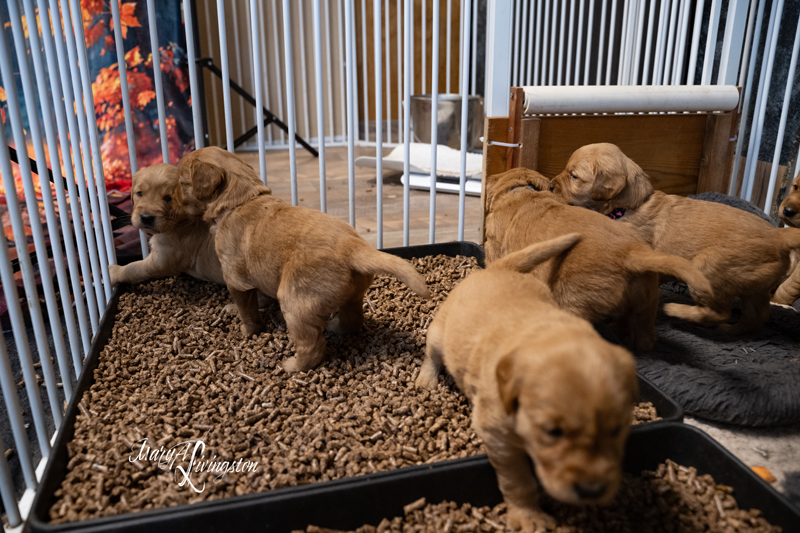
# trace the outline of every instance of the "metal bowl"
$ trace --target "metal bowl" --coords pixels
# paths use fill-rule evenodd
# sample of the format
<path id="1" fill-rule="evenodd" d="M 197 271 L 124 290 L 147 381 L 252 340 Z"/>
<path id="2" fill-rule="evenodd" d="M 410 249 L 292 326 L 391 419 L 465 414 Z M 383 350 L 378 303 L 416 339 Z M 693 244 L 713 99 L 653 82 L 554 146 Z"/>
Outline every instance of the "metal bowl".
<path id="1" fill-rule="evenodd" d="M 439 94 L 437 115 L 438 131 L 437 144 L 444 145 L 458 150 L 461 146 L 461 132 L 462 96 L 457 94 Z M 412 138 L 414 142 L 430 144 L 431 137 L 432 95 L 416 95 L 411 97 L 411 122 Z M 480 150 L 483 144 L 479 141 L 483 131 L 484 113 L 483 98 L 479 96 L 468 96 L 468 103 L 467 150 Z"/>

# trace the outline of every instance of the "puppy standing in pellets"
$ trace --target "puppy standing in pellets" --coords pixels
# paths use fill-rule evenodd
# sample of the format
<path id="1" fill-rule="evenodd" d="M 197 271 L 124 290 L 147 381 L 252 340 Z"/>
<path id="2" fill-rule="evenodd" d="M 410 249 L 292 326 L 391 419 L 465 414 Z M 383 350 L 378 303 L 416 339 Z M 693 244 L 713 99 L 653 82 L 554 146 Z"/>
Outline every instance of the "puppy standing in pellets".
<path id="1" fill-rule="evenodd" d="M 573 233 L 529 246 L 499 259 L 483 271 L 474 272 L 453 290 L 437 313 L 428 331 L 426 356 L 416 383 L 418 387 L 436 388 L 441 367 L 445 366 L 473 405 L 473 427 L 484 442 L 508 508 L 509 526 L 531 532 L 538 526 L 554 526 L 553 519 L 539 508 L 537 476 L 547 494 L 566 503 L 604 503 L 611 500 L 619 488 L 624 448 L 638 391 L 634 358 L 629 352 L 602 339 L 588 322 L 558 308 L 546 285 L 528 273 L 537 265 L 569 249 L 580 240 L 580 235 Z M 532 459 L 536 474 L 535 478 L 528 459 Z"/>
<path id="2" fill-rule="evenodd" d="M 292 206 L 271 195 L 269 189 L 261 183 L 252 168 L 235 156 L 220 148 L 208 147 L 191 153 L 181 160 L 178 167 L 182 194 L 205 204 L 205 220 L 216 223 L 215 247 L 222 266 L 223 275 L 243 323 L 243 331 L 248 335 L 260 333 L 264 327 L 256 302 L 257 290 L 279 301 L 289 334 L 294 341 L 296 354 L 282 364 L 286 371 L 307 371 L 320 363 L 325 353 L 325 340 L 323 334 L 329 315 L 338 312 L 338 317 L 327 327 L 337 333 L 355 333 L 363 325 L 363 297 L 376 274 L 393 274 L 417 294 L 428 299 L 430 295 L 424 279 L 408 261 L 374 250 L 345 222 L 312 209 Z"/>

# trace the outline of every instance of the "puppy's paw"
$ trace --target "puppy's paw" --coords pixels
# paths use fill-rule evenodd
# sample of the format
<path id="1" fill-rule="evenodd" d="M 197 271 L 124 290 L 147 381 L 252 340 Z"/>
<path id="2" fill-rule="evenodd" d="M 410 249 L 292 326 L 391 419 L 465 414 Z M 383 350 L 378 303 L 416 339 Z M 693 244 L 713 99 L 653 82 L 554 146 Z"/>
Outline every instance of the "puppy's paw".
<path id="1" fill-rule="evenodd" d="M 310 368 L 306 368 L 298 359 L 297 356 L 292 356 L 282 362 L 281 366 L 286 373 L 302 372 L 310 370 Z"/>
<path id="2" fill-rule="evenodd" d="M 258 335 L 264 331 L 265 327 L 261 324 L 242 324 L 241 329 L 242 333 L 243 333 L 247 336 Z"/>
<path id="3" fill-rule="evenodd" d="M 238 314 L 238 306 L 234 303 L 230 303 L 226 305 L 225 305 L 223 309 L 223 311 L 229 314 Z"/>
<path id="4" fill-rule="evenodd" d="M 508 506 L 507 523 L 512 530 L 519 530 L 525 533 L 536 533 L 555 530 L 557 524 L 554 518 L 540 509 L 530 508 L 525 508 L 514 506 Z"/>
<path id="5" fill-rule="evenodd" d="M 428 358 L 426 358 L 421 367 L 420 373 L 415 382 L 416 388 L 431 389 L 436 389 L 438 385 L 438 381 L 439 371 L 434 366 Z"/>
<path id="6" fill-rule="evenodd" d="M 113 286 L 121 282 L 120 280 L 123 267 L 119 265 L 114 264 L 110 264 L 108 267 L 110 283 Z"/>

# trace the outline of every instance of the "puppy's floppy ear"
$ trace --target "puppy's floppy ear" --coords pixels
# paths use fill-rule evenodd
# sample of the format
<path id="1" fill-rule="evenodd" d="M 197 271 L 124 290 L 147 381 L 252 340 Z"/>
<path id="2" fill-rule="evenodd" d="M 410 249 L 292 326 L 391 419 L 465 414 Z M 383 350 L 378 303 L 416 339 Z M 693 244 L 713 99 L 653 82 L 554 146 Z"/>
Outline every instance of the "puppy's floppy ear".
<path id="1" fill-rule="evenodd" d="M 518 408 L 518 401 L 521 390 L 521 381 L 515 373 L 514 362 L 514 354 L 513 352 L 506 355 L 501 359 L 496 368 L 496 377 L 498 385 L 499 394 L 505 410 L 509 414 L 514 414 Z"/>
<path id="2" fill-rule="evenodd" d="M 594 178 L 591 190 L 591 199 L 597 201 L 609 201 L 621 193 L 626 183 L 626 176 L 621 172 L 616 171 L 616 169 L 604 169 L 597 166 L 593 165 Z"/>
<path id="3" fill-rule="evenodd" d="M 225 172 L 223 168 L 213 163 L 201 161 L 199 158 L 194 158 L 191 162 L 190 168 L 193 192 L 194 196 L 199 200 L 204 201 L 210 200 L 218 189 L 222 184 L 225 178 Z"/>

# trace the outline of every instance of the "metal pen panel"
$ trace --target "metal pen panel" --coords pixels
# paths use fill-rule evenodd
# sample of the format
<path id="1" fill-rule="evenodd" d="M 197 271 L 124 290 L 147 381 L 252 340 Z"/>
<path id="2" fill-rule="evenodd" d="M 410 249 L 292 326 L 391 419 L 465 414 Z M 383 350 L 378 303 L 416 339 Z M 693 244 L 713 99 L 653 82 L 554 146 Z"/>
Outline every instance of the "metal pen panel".
<path id="1" fill-rule="evenodd" d="M 531 4 L 529 7 L 528 34 L 528 38 L 526 43 L 527 55 L 525 67 L 525 85 L 532 85 L 532 73 L 534 49 L 534 45 L 533 43 L 535 39 L 534 35 L 535 13 L 534 7 L 532 3 L 534 0 L 530 0 Z M 471 35 L 474 41 L 476 35 L 476 31 L 472 31 Z M 470 19 L 474 21 L 470 14 Z M 466 1 L 471 4 L 470 0 Z"/>
<path id="2" fill-rule="evenodd" d="M 662 84 L 669 84 L 673 60 L 673 48 L 675 43 L 677 20 L 677 14 L 678 0 L 673 0 L 670 13 L 666 50 L 664 60 Z"/>
<path id="3" fill-rule="evenodd" d="M 257 130 L 258 156 L 259 158 L 259 174 L 262 181 L 266 186 L 267 181 L 265 153 L 265 143 L 263 109 L 264 106 L 262 88 L 261 64 L 262 36 L 258 31 L 259 9 L 259 2 L 256 0 L 250 0 L 249 6 L 251 30 L 250 33 L 252 50 L 253 85 L 256 102 L 254 114 Z"/>
<path id="4" fill-rule="evenodd" d="M 327 213 L 327 204 L 325 150 L 324 121 L 322 65 L 321 32 L 320 0 L 312 0 L 312 14 L 314 30 L 314 46 L 316 89 L 317 121 L 319 162 L 320 184 L 320 209 L 323 213 Z M 380 68 L 375 71 L 380 73 Z M 376 57 L 380 57 L 379 53 Z"/>
<path id="5" fill-rule="evenodd" d="M 522 32 L 520 68 L 519 83 L 523 85 L 527 84 L 526 70 L 530 62 L 528 55 L 529 43 L 531 39 L 531 34 L 532 28 L 526 23 L 528 16 L 529 1 L 525 1 L 523 5 L 522 24 Z M 459 58 L 463 58 L 463 49 L 460 51 Z M 461 84 L 461 76 L 459 75 L 458 83 Z M 459 60 L 459 65 L 461 65 L 463 61 Z M 463 15 L 461 21 L 463 25 Z"/>
<path id="6" fill-rule="evenodd" d="M 653 80 L 652 85 L 661 85 L 662 80 L 662 76 L 664 72 L 664 56 L 666 48 L 666 35 L 668 24 L 668 13 L 670 0 L 662 0 L 659 16 L 658 33 L 656 42 L 655 59 L 655 65 L 653 75 Z"/>
<path id="7" fill-rule="evenodd" d="M 773 68 L 782 16 L 784 0 L 778 0 L 773 3 L 766 42 L 767 50 L 767 61 L 763 66 L 760 87 L 753 120 L 756 122 L 755 135 L 751 126 L 747 162 L 745 172 L 745 178 L 747 185 L 745 199 L 751 201 L 755 180 L 755 174 L 761 143 L 761 139 L 766 112 L 766 105 L 771 83 L 771 75 Z"/>
<path id="8" fill-rule="evenodd" d="M 439 46 L 439 38 L 440 4 L 438 1 L 433 4 L 433 18 L 432 23 L 433 27 L 432 46 L 432 78 L 431 101 L 431 164 L 430 187 L 429 228 L 429 244 L 435 243 L 436 206 L 437 149 L 438 143 L 438 98 Z M 449 42 L 446 50 L 449 55 Z M 410 63 L 410 57 L 405 60 Z M 449 6 L 451 0 L 447 0 Z M 465 136 L 464 131 L 461 136 Z"/>
<path id="9" fill-rule="evenodd" d="M 562 85 L 564 69 L 564 46 L 565 34 L 566 12 L 566 4 L 562 2 L 562 6 L 560 16 L 559 39 L 558 64 L 557 71 L 557 85 Z"/>
<path id="10" fill-rule="evenodd" d="M 73 201 L 71 206 L 67 199 L 62 179 L 54 179 L 64 238 L 65 250 L 80 333 L 83 352 L 88 354 L 92 335 L 87 319 L 87 311 L 83 296 L 81 277 L 81 270 L 77 262 L 75 247 L 85 255 L 85 245 L 82 232 L 79 231 L 80 217 L 77 208 L 77 202 Z M 71 162 L 65 113 L 60 84 L 55 74 L 58 70 L 52 34 L 48 31 L 42 31 L 47 69 L 52 73 L 50 87 L 58 134 L 67 184 L 74 190 L 75 176 Z M 50 28 L 50 19 L 45 0 L 39 0 L 39 6 L 43 28 Z M 69 220 L 70 207 L 72 211 L 74 224 Z M 76 373 L 80 373 L 81 361 L 76 368 Z M 73 228 L 75 232 L 74 237 L 76 242 L 73 242 Z M 89 268 L 88 261 L 86 261 L 87 273 Z M 85 277 L 91 281 L 90 274 Z M 94 303 L 90 296 L 89 302 Z"/>
<path id="11" fill-rule="evenodd" d="M 650 3 L 649 6 L 648 21 L 647 32 L 645 42 L 645 49 L 643 65 L 642 81 L 642 85 L 647 85 L 650 73 L 651 55 L 653 40 L 652 38 L 654 26 L 655 12 L 655 4 Z"/>
<path id="12" fill-rule="evenodd" d="M 280 68 L 281 62 L 280 55 L 279 32 L 279 28 L 277 10 L 277 4 L 282 0 L 275 0 L 271 3 L 272 9 L 273 38 L 274 58 L 274 62 L 277 73 L 277 78 L 276 82 L 278 101 L 278 113 L 285 118 L 287 116 L 284 112 L 284 100 L 282 92 L 282 86 L 280 78 Z M 280 138 L 282 143 L 285 142 L 285 135 L 283 129 L 279 129 Z M 341 21 L 339 26 L 341 27 Z"/>
<path id="13" fill-rule="evenodd" d="M 511 84 L 515 86 L 520 85 L 519 80 L 521 41 L 520 25 L 521 23 L 521 5 L 524 0 L 515 0 L 515 21 L 513 38 L 512 55 L 512 73 Z M 449 86 L 449 75 L 447 79 Z M 449 56 L 448 59 L 448 67 L 449 65 Z M 445 0 L 449 2 L 451 0 Z"/>
<path id="14" fill-rule="evenodd" d="M 451 43 L 452 13 L 452 0 L 444 0 L 447 2 L 446 19 L 446 51 L 445 55 L 446 67 L 445 93 L 449 93 L 451 89 Z M 438 21 L 437 8 L 440 4 L 440 1 L 436 1 L 434 5 L 434 20 Z M 436 36 L 440 25 L 435 21 L 434 36 Z M 413 34 L 412 32 L 411 49 L 413 58 Z M 432 46 L 432 52 L 438 56 L 438 47 L 434 51 Z M 407 20 L 413 21 L 413 16 Z M 517 13 L 519 16 L 519 5 Z M 438 70 L 433 71 L 438 73 Z M 517 29 L 519 30 L 519 25 Z M 438 42 L 438 37 L 436 37 Z M 413 70 L 413 62 L 412 67 Z"/>
<path id="15" fill-rule="evenodd" d="M 376 201 L 377 249 L 383 249 L 383 194 L 382 155 L 383 135 L 382 127 L 383 119 L 383 99 L 379 96 L 383 94 L 381 59 L 382 55 L 381 14 L 381 0 L 373 0 L 373 41 L 376 66 L 374 74 L 375 81 L 376 131 Z"/>
<path id="16" fill-rule="evenodd" d="M 609 32 L 609 36 L 607 54 L 607 60 L 605 78 L 605 85 L 609 85 L 611 80 L 611 72 L 615 40 L 616 19 L 617 7 L 617 0 L 612 0 L 612 1 L 609 25 L 610 25 Z"/>
<path id="17" fill-rule="evenodd" d="M 296 155 L 296 122 L 294 94 L 291 24 L 290 0 L 283 0 L 283 17 L 284 55 L 286 82 L 289 154 L 290 164 L 290 176 L 291 202 L 293 206 L 298 206 L 298 201 Z M 344 0 L 348 2 L 351 0 Z"/>
<path id="18" fill-rule="evenodd" d="M 362 73 L 363 95 L 363 102 L 365 113 L 364 127 L 365 135 L 365 141 L 369 143 L 369 93 L 368 76 L 367 43 L 367 27 L 366 0 L 361 0 L 361 20 L 362 50 Z M 376 97 L 377 100 L 377 92 Z"/>
<path id="19" fill-rule="evenodd" d="M 792 93 L 793 83 L 797 65 L 798 53 L 800 50 L 800 21 L 797 22 L 792 54 L 788 71 L 785 91 L 776 141 L 765 202 L 764 206 L 764 210 L 767 214 L 771 214 L 771 209 L 780 161 L 781 150 L 783 145 L 785 130 Z"/>
<path id="20" fill-rule="evenodd" d="M 565 79 L 567 85 L 572 85 L 572 62 L 573 48 L 575 13 L 575 0 L 570 0 L 569 23 L 569 29 L 567 54 L 566 75 Z M 577 75 L 576 77 L 576 84 L 577 82 Z M 581 16 L 582 14 L 582 8 L 581 10 Z"/>
<path id="21" fill-rule="evenodd" d="M 400 44 L 401 35 L 404 35 L 402 28 L 403 17 L 401 11 L 401 0 L 396 0 L 397 10 L 396 22 L 397 24 L 397 30 L 396 34 L 398 43 L 397 48 L 397 88 L 398 100 L 397 105 L 399 126 L 398 133 L 398 142 L 405 142 L 404 114 L 400 94 L 402 94 L 404 89 L 403 80 L 400 74 L 403 63 L 402 54 L 410 55 L 410 40 L 408 50 L 405 50 L 405 46 L 401 47 Z M 407 71 L 404 70 L 404 76 L 410 79 L 411 75 L 410 65 Z"/>
<path id="22" fill-rule="evenodd" d="M 232 9 L 233 29 L 233 34 L 234 56 L 236 60 L 236 72 L 238 83 L 243 86 L 244 83 L 242 64 L 242 56 L 240 47 L 239 26 L 238 4 L 240 0 L 229 0 Z M 238 106 L 240 113 L 240 120 L 243 128 L 246 129 L 246 119 L 244 109 L 241 98 L 237 98 Z M 249 33 L 249 24 L 245 23 L 247 27 Z M 251 40 L 248 36 L 248 42 Z M 246 18 L 248 15 L 246 12 Z"/>
<path id="23" fill-rule="evenodd" d="M 599 42 L 597 50 L 597 67 L 596 72 L 595 85 L 601 86 L 603 61 L 603 50 L 604 48 L 607 6 L 607 0 L 603 0 L 601 7 L 601 16 L 600 29 Z M 586 46 L 591 46 L 590 42 Z"/>
<path id="24" fill-rule="evenodd" d="M 307 76 L 306 56 L 305 45 L 305 38 L 298 39 L 300 47 L 301 71 L 301 85 L 303 97 L 304 125 L 305 136 L 310 139 L 311 135 L 309 105 Z M 296 3 L 298 10 L 298 19 L 300 36 L 304 36 L 305 24 L 305 19 L 303 6 L 304 0 Z"/>
<path id="25" fill-rule="evenodd" d="M 478 15 L 477 17 L 478 2 L 473 2 L 473 9 L 472 18 L 473 22 L 472 31 L 473 36 L 472 43 L 472 51 L 471 94 L 477 94 L 477 42 L 477 34 Z"/>
<path id="26" fill-rule="evenodd" d="M 701 81 L 701 85 L 710 85 L 711 79 L 715 56 L 719 23 L 721 8 L 721 0 L 712 0 L 711 9 L 711 17 L 709 22 L 703 68 Z"/>
<path id="27" fill-rule="evenodd" d="M 218 104 L 219 100 L 217 86 L 214 77 L 210 75 L 211 97 L 211 101 L 213 108 L 213 113 L 214 119 L 213 123 L 214 129 L 214 136 L 208 141 L 212 144 L 222 144 L 222 135 L 220 132 L 219 109 Z M 206 41 L 209 45 L 208 50 L 208 57 L 214 60 L 214 56 L 212 43 L 213 39 L 212 31 L 213 27 L 209 6 L 214 0 L 199 0 L 203 2 L 205 16 L 205 20 L 209 21 L 206 25 Z M 200 53 L 202 54 L 202 48 Z M 224 128 L 224 123 L 222 127 Z"/>
<path id="28" fill-rule="evenodd" d="M 2 502 L 5 509 L 9 527 L 13 528 L 21 524 L 22 520 L 15 495 L 14 487 L 12 482 L 6 457 L 6 448 L 2 441 L 2 437 L 0 437 L 0 502 Z M 0 349 L 4 351 L 4 347 Z"/>
<path id="29" fill-rule="evenodd" d="M 20 306 L 7 248 L 4 236 L 0 245 L 0 278 L 3 286 L 13 298 L 6 298 L 13 334 L 24 379 L 42 457 L 48 457 L 50 447 L 41 399 L 24 319 Z M 52 381 L 52 365 L 43 321 L 29 252 L 18 246 L 23 243 L 27 247 L 27 239 L 24 231 L 20 207 L 16 194 L 6 194 L 8 212 L 17 248 L 17 258 L 20 264 L 24 288 L 35 339 L 43 369 L 46 364 L 51 377 L 46 390 L 57 428 L 60 424 L 61 416 L 59 402 L 54 388 L 48 386 Z M 5 191 L 15 191 L 11 162 L 7 150 L 0 150 L 0 171 Z M 15 84 L 4 83 L 9 109 L 9 118 L 13 123 L 19 120 L 19 110 Z M 8 79 L 6 70 L 10 70 L 10 60 L 6 49 L 4 32 L 0 32 L 0 65 L 3 71 L 0 75 L 4 81 Z M 20 172 L 30 174 L 27 158 L 20 157 Z M 0 145 L 8 146 L 4 128 L 0 128 Z M 38 221 L 38 217 L 30 217 L 33 226 Z M 20 126 L 15 126 L 14 130 L 21 130 Z"/>
<path id="30" fill-rule="evenodd" d="M 747 0 L 731 0 L 729 4 L 719 68 L 717 79 L 717 84 L 735 84 L 739 69 L 742 46 L 746 38 L 744 37 L 748 18 L 748 5 Z"/>
<path id="31" fill-rule="evenodd" d="M 223 96 L 227 150 L 234 154 L 234 142 L 235 138 L 233 129 L 230 84 L 229 59 L 227 51 L 227 39 L 225 15 L 225 4 L 224 0 L 217 0 L 217 12 L 219 32 L 219 41 L 221 61 Z"/>
<path id="32" fill-rule="evenodd" d="M 623 9 L 623 19 L 620 31 L 620 41 L 619 60 L 617 74 L 617 85 L 621 85 L 624 84 L 623 79 L 625 75 L 628 64 L 626 61 L 627 53 L 629 45 L 629 29 L 631 26 L 629 22 L 631 17 L 630 11 L 632 10 L 631 0 L 624 0 Z"/>
<path id="33" fill-rule="evenodd" d="M 589 7 L 589 11 L 587 23 L 587 35 L 585 47 L 586 51 L 585 59 L 583 83 L 584 86 L 588 86 L 591 61 L 594 14 L 595 4 L 595 0 L 590 0 Z"/>
<path id="34" fill-rule="evenodd" d="M 73 29 L 75 41 L 85 106 L 89 140 L 93 165 L 93 180 L 88 180 L 89 190 L 93 199 L 99 204 L 97 208 L 100 218 L 101 237 L 99 236 L 98 248 L 102 257 L 104 251 L 109 264 L 116 264 L 116 256 L 111 229 L 104 175 L 93 96 L 92 85 L 90 78 L 86 45 L 79 0 L 71 0 L 70 4 L 72 13 Z M 103 285 L 106 302 L 111 298 L 111 289 L 107 265 L 105 261 L 101 260 L 100 265 L 103 276 Z M 104 201 L 98 201 L 101 194 Z"/>
<path id="35" fill-rule="evenodd" d="M 90 215 L 91 211 L 87 188 L 87 183 L 91 178 L 92 171 L 89 150 L 82 150 L 81 143 L 88 144 L 85 118 L 76 114 L 82 105 L 77 96 L 81 90 L 79 76 L 76 70 L 69 67 L 76 62 L 75 41 L 68 35 L 63 35 L 61 24 L 53 24 L 54 37 L 65 104 L 63 108 L 66 114 L 77 185 L 80 194 L 76 193 L 74 182 L 67 182 L 68 190 L 72 199 L 79 198 L 80 211 L 75 201 L 70 202 L 73 220 L 83 220 L 84 232 L 75 231 L 79 247 L 79 257 L 85 286 L 87 293 L 87 304 L 93 331 L 97 330 L 99 319 L 105 308 L 105 296 L 101 278 L 100 260 Z M 69 10 L 67 0 L 61 0 L 62 9 L 68 18 Z M 59 13 L 55 0 L 50 0 L 51 12 Z M 86 249 L 80 246 L 85 237 Z M 65 27 L 67 32 L 71 31 L 68 23 Z M 87 287 L 85 281 L 92 281 Z"/>
<path id="36" fill-rule="evenodd" d="M 197 72 L 193 22 L 192 18 L 191 5 L 190 1 L 183 1 L 184 26 L 186 35 L 186 43 L 188 66 L 190 85 L 190 94 L 192 102 L 193 129 L 195 142 L 195 149 L 204 148 L 203 128 Z M 117 35 L 116 22 L 115 23 L 115 36 Z M 112 2 L 112 11 L 116 3 Z M 119 13 L 118 4 L 115 13 Z M 127 120 L 128 112 L 126 109 L 125 114 Z"/>
<path id="37" fill-rule="evenodd" d="M 556 42 L 556 28 L 559 2 L 554 0 L 552 9 L 551 30 L 549 47 L 548 70 L 548 85 L 553 85 L 555 80 L 555 62 L 556 58 L 555 54 Z"/>
<path id="38" fill-rule="evenodd" d="M 680 85 L 682 80 L 684 59 L 685 55 L 689 17 L 689 6 L 687 0 L 681 0 L 681 5 L 680 9 L 681 17 L 680 32 L 677 44 L 676 59 L 674 63 L 672 83 L 675 85 Z"/>
<path id="39" fill-rule="evenodd" d="M 699 43 L 701 34 L 703 18 L 703 13 L 705 2 L 698 1 L 696 5 L 694 20 L 694 25 L 692 35 L 692 42 L 690 52 L 689 64 L 687 78 L 687 85 L 694 85 L 695 83 L 697 61 L 699 50 Z"/>
<path id="40" fill-rule="evenodd" d="M 263 99 L 266 106 L 271 106 L 271 99 L 267 65 L 267 56 L 265 22 L 266 16 L 262 8 L 263 3 L 258 1 L 257 6 L 258 26 L 261 33 L 259 40 L 261 52 L 261 64 L 260 62 L 261 75 L 259 78 L 263 93 Z M 273 145 L 272 125 L 265 130 L 265 144 Z M 259 118 L 264 121 L 263 113 Z M 265 182 L 267 181 L 265 171 Z"/>
<path id="41" fill-rule="evenodd" d="M 421 89 L 422 94 L 426 94 L 427 88 L 427 4 L 426 0 L 422 0 L 422 40 L 422 46 L 421 53 L 422 57 L 421 70 L 421 78 L 422 82 Z M 434 3 L 440 0 L 432 0 Z"/>
<path id="42" fill-rule="evenodd" d="M 325 0 L 324 5 L 326 49 L 326 70 L 328 91 L 326 90 L 328 107 L 329 119 L 330 137 L 331 142 L 335 142 L 334 123 L 333 88 L 331 49 L 331 40 L 330 36 L 331 30 L 329 11 L 331 2 Z"/>
<path id="43" fill-rule="evenodd" d="M 644 34 L 644 25 L 645 11 L 647 4 L 646 2 L 637 1 L 638 9 L 638 13 L 636 27 L 634 51 L 634 56 L 631 75 L 629 83 L 632 85 L 638 85 L 640 67 L 641 63 L 642 41 Z"/>
<path id="44" fill-rule="evenodd" d="M 545 63 L 541 53 L 542 48 L 542 2 L 547 2 L 547 0 L 536 0 L 536 19 L 535 42 L 534 59 L 533 80 L 532 85 L 539 85 L 540 67 L 540 59 L 542 63 Z M 477 36 L 473 39 L 476 40 Z"/>
<path id="45" fill-rule="evenodd" d="M 154 0 L 147 0 L 146 4 L 148 19 L 148 26 L 150 35 L 151 53 L 153 69 L 153 78 L 156 97 L 158 118 L 159 122 L 159 131 L 163 163 L 170 164 L 169 146 L 167 129 L 163 85 L 161 71 L 160 52 L 156 19 L 155 4 Z M 122 58 L 122 64 L 124 64 L 124 52 Z M 228 94 L 225 99 L 230 99 Z M 110 3 L 115 4 L 114 0 Z"/>
<path id="46" fill-rule="evenodd" d="M 0 384 L 14 440 L 16 446 L 25 484 L 28 489 L 35 490 L 38 484 L 25 425 L 20 404 L 14 377 L 6 347 L 6 342 L 5 338 L 0 344 Z M 22 314 L 20 309 L 18 292 L 10 266 L 7 242 L 4 233 L 0 232 L 0 276 L 10 307 L 15 306 L 14 316 L 20 319 Z M 20 322 L 14 321 L 13 328 L 20 327 Z M 41 400 L 38 405 L 39 412 L 41 416 Z M 21 356 L 30 359 L 30 353 Z M 36 417 L 33 423 L 37 423 Z"/>
<path id="47" fill-rule="evenodd" d="M 411 37 L 408 24 L 406 24 L 406 31 L 403 38 L 403 47 L 405 54 L 405 62 L 403 63 L 404 73 L 404 88 L 403 95 L 405 119 L 403 122 L 404 128 L 403 142 L 404 144 L 404 159 L 403 206 L 403 246 L 409 246 L 410 202 L 410 102 L 411 97 L 410 68 L 411 59 L 410 54 L 410 45 Z M 411 16 L 411 0 L 404 0 L 405 14 L 408 20 Z M 398 51 L 399 47 L 399 31 L 398 33 Z M 401 4 L 398 0 L 398 6 Z"/>
<path id="48" fill-rule="evenodd" d="M 388 143 L 392 145 L 392 123 L 391 72 L 391 59 L 390 54 L 391 44 L 390 33 L 391 35 L 390 24 L 390 7 L 389 0 L 385 0 L 385 29 L 386 33 L 385 38 L 386 48 L 385 52 L 386 56 L 386 87 L 389 89 L 386 91 L 387 105 L 387 135 Z M 399 42 L 400 38 L 398 33 L 398 49 L 400 45 Z M 398 91 L 398 101 L 400 98 L 400 94 Z M 401 137 L 398 130 L 398 138 Z M 400 67 L 398 63 L 398 72 Z M 423 92 L 425 90 L 423 86 Z"/>
<path id="49" fill-rule="evenodd" d="M 38 209 L 38 204 L 29 160 L 27 156 L 27 146 L 22 117 L 21 102 L 18 97 L 16 87 L 6 89 L 9 116 L 15 145 L 20 154 L 18 166 L 23 185 L 30 226 L 33 236 L 43 292 L 54 345 L 65 392 L 72 392 L 66 346 L 61 326 L 61 320 L 55 288 L 50 270 L 45 239 Z M 27 49 L 21 17 L 16 2 L 11 2 L 8 7 L 24 98 L 30 118 L 28 124 L 36 159 L 45 168 L 47 164 L 38 118 L 38 113 L 32 79 L 28 64 Z M 60 233 L 53 208 L 52 193 L 46 171 L 40 171 L 39 182 L 45 206 L 47 224 L 57 270 L 59 286 L 63 292 L 69 293 L 64 270 L 63 255 L 60 244 Z M 39 340 L 39 336 L 46 331 L 40 312 L 38 326 L 34 323 L 43 371 L 46 381 L 51 408 L 58 411 L 58 427 L 61 417 L 55 375 L 46 338 Z M 6 87 L 15 84 L 10 62 L 2 67 L 2 78 Z M 28 247 L 27 238 L 15 231 L 15 242 L 20 255 L 24 255 L 24 249 Z M 31 296 L 37 294 L 35 283 L 29 292 L 26 285 L 26 292 L 29 308 L 38 307 L 39 301 Z M 4 176 L 5 190 L 17 192 L 12 179 L 10 185 Z M 1 62 L 10 58 L 5 50 L 0 57 Z M 21 215 L 17 222 L 20 230 L 22 221 Z M 72 309 L 67 299 L 66 308 Z M 56 262 L 56 253 L 60 256 Z M 47 104 L 46 98 L 42 104 Z"/>
<path id="50" fill-rule="evenodd" d="M 138 170 L 134 133 L 127 76 L 127 66 L 121 27 L 120 8 L 119 3 L 111 1 L 111 5 L 114 36 L 120 80 L 120 85 L 127 144 L 128 148 L 131 173 L 132 177 Z M 148 256 L 149 250 L 146 236 L 140 229 L 139 233 L 141 250 L 144 259 Z M 195 62 L 190 59 L 190 71 Z M 199 106 L 195 106 L 198 114 L 199 114 Z M 190 22 L 186 28 L 190 28 Z M 188 6 L 188 2 L 184 3 Z"/>
<path id="51" fill-rule="evenodd" d="M 31 0 L 24 0 L 25 17 L 30 37 L 30 54 L 33 61 L 36 84 L 42 113 L 48 152 L 50 156 L 54 185 L 60 190 L 59 199 L 59 213 L 56 214 L 49 178 L 47 172 L 41 171 L 38 176 L 45 211 L 45 215 L 59 291 L 59 299 L 63 312 L 76 379 L 82 366 L 81 351 L 81 338 L 78 333 L 70 295 L 70 281 L 74 280 L 79 285 L 78 272 L 71 270 L 72 280 L 68 277 L 61 241 L 62 233 L 65 244 L 73 253 L 71 229 L 67 208 L 57 144 L 57 136 L 54 124 L 46 73 L 36 20 L 36 14 Z M 54 334 L 54 342 L 64 383 L 64 389 L 69 397 L 72 391 L 63 337 L 60 326 L 54 327 L 50 324 Z M 46 157 L 38 122 L 38 110 L 34 121 L 29 118 L 36 159 L 46 164 Z M 32 87 L 33 79 L 26 64 L 26 69 L 20 69 L 26 100 L 33 108 L 36 102 Z M 18 26 L 24 53 L 24 34 L 20 19 L 11 26 Z M 55 317 L 59 317 L 58 304 L 54 293 L 53 302 Z M 53 315 L 49 313 L 51 320 Z"/>
<path id="52" fill-rule="evenodd" d="M 461 120 L 461 143 L 460 150 L 461 164 L 460 169 L 459 192 L 458 237 L 459 242 L 464 240 L 465 208 L 466 169 L 467 147 L 467 135 L 469 119 L 468 106 L 469 97 L 468 90 L 469 76 L 466 68 L 462 71 L 461 88 L 462 99 Z M 472 38 L 470 30 L 471 22 L 471 0 L 466 0 L 465 9 L 464 8 L 465 19 L 461 21 L 464 33 L 465 42 L 468 42 Z M 465 65 L 469 63 L 469 46 L 464 46 L 462 52 L 461 63 Z"/>

